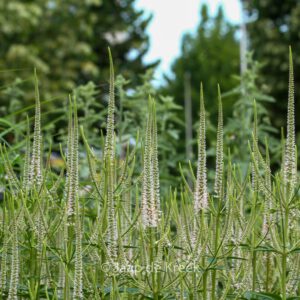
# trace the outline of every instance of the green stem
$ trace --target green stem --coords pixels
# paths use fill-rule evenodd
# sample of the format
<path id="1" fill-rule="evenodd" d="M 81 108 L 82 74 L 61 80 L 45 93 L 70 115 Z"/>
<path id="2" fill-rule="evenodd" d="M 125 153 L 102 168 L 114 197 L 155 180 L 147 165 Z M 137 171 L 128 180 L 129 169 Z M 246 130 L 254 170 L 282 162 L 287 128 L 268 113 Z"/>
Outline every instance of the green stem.
<path id="1" fill-rule="evenodd" d="M 207 300 L 207 270 L 205 270 L 205 273 L 203 275 L 203 299 L 206 300 Z"/>
<path id="2" fill-rule="evenodd" d="M 289 211 L 288 207 L 285 207 L 284 223 L 283 224 L 284 228 L 283 229 L 283 250 L 281 263 L 282 269 L 282 281 L 281 288 L 282 296 L 282 300 L 286 300 L 286 287 L 287 275 L 287 252 L 288 232 L 288 227 L 289 215 Z"/>
<path id="3" fill-rule="evenodd" d="M 66 266 L 65 273 L 65 280 L 64 284 L 65 282 L 64 291 L 64 299 L 68 300 L 69 298 L 70 300 L 70 296 L 69 281 L 68 270 L 68 266 Z"/>
<path id="4" fill-rule="evenodd" d="M 215 231 L 214 248 L 214 260 L 216 261 L 218 249 L 219 239 L 219 228 L 220 230 L 219 225 L 219 213 L 218 211 L 215 222 Z M 214 300 L 216 299 L 216 293 L 217 275 L 217 271 L 214 267 L 214 269 L 212 272 L 212 290 L 211 299 Z"/>
<path id="5" fill-rule="evenodd" d="M 270 274 L 270 269 L 271 265 L 270 262 L 271 264 L 270 257 L 270 253 L 267 252 L 266 255 L 266 275 L 265 288 L 266 292 L 269 292 L 269 288 Z"/>
<path id="6" fill-rule="evenodd" d="M 206 268 L 206 256 L 204 255 L 202 259 L 202 265 L 204 270 L 203 279 L 203 299 L 206 300 L 207 300 L 207 276 L 208 274 Z M 201 217 L 201 227 L 204 228 L 205 228 L 205 216 L 203 211 L 202 210 Z"/>
<path id="7" fill-rule="evenodd" d="M 30 268 L 31 272 L 30 287 L 31 291 L 34 291 L 36 286 L 37 270 L 36 250 L 33 246 L 31 246 L 30 251 Z"/>
<path id="8" fill-rule="evenodd" d="M 155 265 L 155 228 L 149 228 L 150 238 L 150 262 L 151 266 L 152 282 L 152 286 L 153 298 L 154 300 L 158 300 L 159 298 L 159 293 L 157 290 L 156 274 Z"/>
<path id="9" fill-rule="evenodd" d="M 284 254 L 282 254 L 282 300 L 286 300 L 286 260 L 287 256 L 284 252 Z"/>
<path id="10" fill-rule="evenodd" d="M 115 276 L 113 276 L 112 279 L 112 289 L 110 297 L 111 295 L 111 299 L 116 299 L 118 298 L 118 294 L 117 292 L 118 288 Z"/>
<path id="11" fill-rule="evenodd" d="M 70 290 L 69 270 L 70 262 L 71 264 L 70 258 L 71 260 L 73 250 L 72 247 L 72 243 L 71 241 L 73 237 L 73 227 L 66 224 L 64 225 L 67 226 L 66 230 L 67 234 L 66 249 L 66 259 L 65 276 L 65 280 L 64 285 L 65 283 L 64 290 L 64 300 L 68 300 L 71 299 Z"/>
<path id="12" fill-rule="evenodd" d="M 99 276 L 100 290 L 100 297 L 101 299 L 104 298 L 105 294 L 104 287 L 105 278 L 105 274 L 102 267 L 101 268 Z M 101 251 L 101 262 L 103 266 L 104 266 L 106 262 L 105 255 L 104 251 L 102 249 Z"/>
<path id="13" fill-rule="evenodd" d="M 253 248 L 252 253 L 252 291 L 255 292 L 256 288 L 256 274 L 257 270 L 256 272 L 257 266 L 257 253 Z"/>
<path id="14" fill-rule="evenodd" d="M 196 274 L 197 273 L 193 272 L 192 281 L 193 279 L 193 294 L 192 299 L 194 300 L 198 300 L 197 285 L 197 279 Z"/>

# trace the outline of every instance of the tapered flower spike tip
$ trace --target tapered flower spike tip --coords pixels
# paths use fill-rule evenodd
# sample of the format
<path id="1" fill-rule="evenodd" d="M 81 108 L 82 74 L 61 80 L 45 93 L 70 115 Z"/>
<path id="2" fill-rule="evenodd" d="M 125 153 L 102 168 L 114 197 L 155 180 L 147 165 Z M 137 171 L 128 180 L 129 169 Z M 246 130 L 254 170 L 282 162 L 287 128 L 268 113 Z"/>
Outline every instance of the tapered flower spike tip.
<path id="1" fill-rule="evenodd" d="M 259 162 L 258 143 L 258 134 L 257 115 L 257 110 L 256 101 L 254 98 L 253 103 L 253 132 L 252 137 L 253 159 L 254 159 L 252 167 L 252 186 L 255 192 L 259 191 L 258 190 L 258 175 L 256 170 L 255 165 L 259 166 Z"/>
<path id="2" fill-rule="evenodd" d="M 30 173 L 30 182 L 36 184 L 37 186 L 41 186 L 42 182 L 42 150 L 41 121 L 41 115 L 40 98 L 38 84 L 38 79 L 36 69 L 34 69 L 34 74 L 35 96 L 35 121 L 34 126 L 33 145 L 32 156 L 31 160 Z"/>
<path id="3" fill-rule="evenodd" d="M 149 180 L 150 174 L 150 166 L 149 168 L 150 160 L 150 149 L 151 129 L 151 125 L 150 127 L 151 121 L 150 119 L 151 115 L 151 103 L 150 98 L 149 96 L 148 103 L 148 116 L 146 122 L 146 128 L 145 135 L 144 148 L 143 169 L 142 191 L 141 213 L 142 221 L 143 226 L 145 227 L 149 226 L 148 211 L 149 210 L 150 188 Z"/>
<path id="4" fill-rule="evenodd" d="M 148 114 L 145 137 L 144 153 L 143 174 L 142 198 L 141 211 L 142 219 L 142 223 L 144 227 L 157 227 L 159 219 L 160 200 L 159 181 L 159 168 L 158 164 L 157 141 L 157 131 L 156 126 L 155 107 L 155 103 L 153 99 L 149 97 L 149 102 Z"/>
<path id="5" fill-rule="evenodd" d="M 73 178 L 71 178 L 71 183 L 73 186 L 74 193 L 73 210 L 75 213 L 75 269 L 73 299 L 83 299 L 83 273 L 82 250 L 82 228 L 80 211 L 78 195 L 79 189 L 79 175 L 78 170 L 79 166 L 78 155 L 79 151 L 78 150 L 79 138 L 77 106 L 76 98 L 74 96 L 73 101 L 73 112 L 74 118 L 73 125 L 74 129 L 73 146 Z"/>
<path id="6" fill-rule="evenodd" d="M 27 130 L 26 133 L 26 149 L 24 162 L 23 173 L 23 179 L 22 186 L 23 190 L 27 193 L 29 188 L 30 172 L 30 124 L 28 115 L 26 115 Z"/>
<path id="7" fill-rule="evenodd" d="M 297 170 L 296 145 L 295 142 L 295 110 L 294 87 L 294 78 L 293 63 L 292 50 L 289 46 L 289 78 L 288 101 L 287 125 L 287 134 L 285 151 L 284 174 L 284 179 L 286 184 L 290 184 L 289 185 L 292 190 L 295 187 L 297 179 L 296 180 Z"/>
<path id="8" fill-rule="evenodd" d="M 110 97 L 111 95 L 114 101 L 114 67 L 112 54 L 110 48 L 108 47 L 109 62 L 110 66 Z"/>
<path id="9" fill-rule="evenodd" d="M 115 84 L 113 60 L 110 48 L 108 46 L 108 52 L 110 68 L 109 96 L 108 110 L 107 121 L 106 130 L 107 128 L 106 135 L 104 151 L 104 160 L 107 165 L 108 169 L 108 188 L 107 195 L 108 217 L 108 238 L 110 243 L 109 246 L 109 250 L 111 254 L 111 259 L 114 261 L 117 257 L 117 232 L 116 213 L 114 208 L 115 204 L 114 199 L 114 180 L 113 167 L 115 155 L 114 144 L 114 124 L 115 102 L 115 94 L 114 92 Z"/>
<path id="10" fill-rule="evenodd" d="M 224 157 L 223 150 L 223 112 L 222 103 L 221 92 L 219 84 L 218 85 L 218 119 L 217 136 L 216 157 L 216 169 L 215 182 L 214 189 L 215 195 L 218 199 L 222 196 L 223 182 L 223 174 L 224 166 L 223 155 Z"/>
<path id="11" fill-rule="evenodd" d="M 257 116 L 257 106 L 256 101 L 254 98 L 253 103 L 254 117 L 253 121 L 254 127 L 253 129 L 255 138 L 257 139 L 258 137 L 258 129 L 257 125 L 258 127 Z"/>
<path id="12" fill-rule="evenodd" d="M 205 111 L 203 91 L 203 87 L 201 82 L 200 87 L 200 123 L 199 127 L 198 150 L 197 174 L 196 183 L 194 194 L 194 208 L 197 214 L 201 209 L 206 209 L 208 206 L 207 180 L 206 159 L 206 139 L 205 134 L 206 136 L 205 119 Z"/>
<path id="13" fill-rule="evenodd" d="M 205 114 L 205 109 L 204 100 L 203 85 L 201 81 L 200 86 L 200 114 L 203 113 Z"/>
<path id="14" fill-rule="evenodd" d="M 160 208 L 160 190 L 159 171 L 158 152 L 157 134 L 157 130 L 156 111 L 156 103 L 154 99 L 152 99 L 153 105 L 153 133 L 152 131 L 153 139 L 153 146 L 152 144 L 153 150 L 153 168 L 154 184 L 155 202 L 156 210 L 157 214 L 159 214 Z"/>
<path id="15" fill-rule="evenodd" d="M 76 98 L 75 96 L 73 100 L 74 118 L 74 157 L 75 173 L 76 171 L 75 177 L 76 181 L 75 182 L 75 190 L 78 195 L 79 186 L 78 188 L 79 182 L 79 176 L 78 172 L 79 164 L 79 156 L 78 158 L 79 150 L 79 133 L 78 122 L 77 103 Z"/>
<path id="16" fill-rule="evenodd" d="M 70 218 L 74 215 L 75 209 L 76 198 L 78 194 L 78 163 L 79 165 L 78 158 L 78 126 L 77 111 L 76 100 L 70 98 L 69 103 L 69 114 L 68 143 L 67 166 L 67 179 L 65 189 L 65 196 L 67 200 L 67 216 L 71 222 L 70 223 L 74 222 Z"/>
<path id="17" fill-rule="evenodd" d="M 107 131 L 105 143 L 104 155 L 105 159 L 109 156 L 110 158 L 110 162 L 113 163 L 114 159 L 114 120 L 115 104 L 114 83 L 114 69 L 112 56 L 110 48 L 108 48 L 109 61 L 110 65 L 110 78 L 109 99 L 108 107 L 107 124 Z"/>
<path id="18" fill-rule="evenodd" d="M 74 178 L 73 175 L 73 158 L 74 154 L 73 152 L 74 130 L 72 105 L 72 101 L 70 95 L 69 96 L 68 121 L 68 127 L 67 148 L 67 158 L 66 165 L 67 163 L 66 183 L 64 193 L 65 200 L 67 204 L 67 216 L 69 217 L 73 214 L 74 210 L 73 203 L 74 203 L 72 187 L 72 182 Z"/>
<path id="19" fill-rule="evenodd" d="M 253 139 L 253 149 L 255 149 L 254 144 L 254 143 L 258 144 L 258 127 L 257 112 L 257 108 L 256 101 L 254 98 L 253 103 L 253 135 L 252 133 Z"/>

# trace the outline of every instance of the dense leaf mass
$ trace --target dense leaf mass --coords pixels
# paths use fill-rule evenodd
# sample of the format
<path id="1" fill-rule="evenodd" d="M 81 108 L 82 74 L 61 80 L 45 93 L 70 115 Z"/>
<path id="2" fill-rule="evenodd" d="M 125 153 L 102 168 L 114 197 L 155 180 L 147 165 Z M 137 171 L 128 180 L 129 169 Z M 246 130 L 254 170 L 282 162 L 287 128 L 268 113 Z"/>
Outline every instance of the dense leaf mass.
<path id="1" fill-rule="evenodd" d="M 0 144 L 0 156 L 1 184 L 5 189 L 4 198 L 0 206 L 1 225 L 0 229 L 1 261 L 0 277 L 1 297 L 8 300 L 23 299 L 203 299 L 209 300 L 226 299 L 296 299 L 300 293 L 299 202 L 299 179 L 297 169 L 297 149 L 295 141 L 295 118 L 293 58 L 290 49 L 287 128 L 286 138 L 283 142 L 281 168 L 276 172 L 271 171 L 268 139 L 260 134 L 257 106 L 254 101 L 252 137 L 247 149 L 242 147 L 238 149 L 247 153 L 250 160 L 246 170 L 232 160 L 230 154 L 224 158 L 222 98 L 218 87 L 218 122 L 216 134 L 216 164 L 213 181 L 207 177 L 206 152 L 206 119 L 203 87 L 200 88 L 200 119 L 199 124 L 197 169 L 180 167 L 182 177 L 179 185 L 169 186 L 161 193 L 164 183 L 160 181 L 159 138 L 157 117 L 159 105 L 150 96 L 142 142 L 137 137 L 132 144 L 128 143 L 123 147 L 118 122 L 115 122 L 115 79 L 112 58 L 110 51 L 110 86 L 105 135 L 99 152 L 95 152 L 88 139 L 85 124 L 79 124 L 76 98 L 70 97 L 68 109 L 68 134 L 60 148 L 62 163 L 60 175 L 49 164 L 49 154 L 44 150 L 41 126 L 42 118 L 38 81 L 35 73 L 35 95 L 36 99 L 33 135 L 27 123 L 24 144 L 25 152 L 16 156 L 13 145 Z M 79 174 L 85 158 L 88 162 L 88 177 Z M 191 180 L 187 180 L 185 175 L 188 168 Z M 173 160 L 173 157 L 162 157 L 167 160 Z"/>

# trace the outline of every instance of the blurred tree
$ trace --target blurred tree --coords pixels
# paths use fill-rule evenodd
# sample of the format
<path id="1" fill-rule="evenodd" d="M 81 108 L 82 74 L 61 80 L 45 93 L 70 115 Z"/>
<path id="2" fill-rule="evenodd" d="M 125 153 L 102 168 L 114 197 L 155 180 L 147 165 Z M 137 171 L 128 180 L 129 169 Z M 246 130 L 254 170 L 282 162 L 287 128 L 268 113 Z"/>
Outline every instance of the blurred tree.
<path id="1" fill-rule="evenodd" d="M 269 116 L 269 110 L 266 108 L 269 103 L 274 103 L 274 99 L 268 95 L 262 93 L 261 87 L 258 84 L 259 73 L 262 66 L 262 64 L 253 60 L 253 53 L 247 53 L 245 57 L 245 68 L 241 75 L 242 76 L 237 76 L 239 83 L 234 89 L 224 94 L 223 95 L 223 102 L 226 103 L 226 97 L 234 95 L 238 97 L 232 108 L 232 115 L 225 124 L 224 131 L 225 144 L 230 150 L 230 155 L 233 163 L 237 164 L 242 172 L 242 174 L 246 174 L 251 159 L 249 145 L 253 138 L 254 122 L 255 114 L 257 119 L 257 125 L 256 132 L 259 146 L 267 141 L 270 149 L 273 165 L 281 160 L 281 141 L 274 138 L 274 134 L 276 135 L 280 132 L 274 128 Z M 241 149 L 245 149 L 245 151 L 241 151 Z"/>
<path id="2" fill-rule="evenodd" d="M 239 73 L 239 43 L 235 37 L 237 28 L 226 21 L 223 14 L 222 8 L 220 7 L 216 16 L 214 17 L 209 16 L 207 6 L 203 5 L 201 9 L 201 18 L 200 23 L 195 34 L 188 33 L 183 37 L 182 44 L 182 55 L 174 61 L 172 68 L 173 75 L 167 78 L 167 84 L 164 90 L 175 97 L 175 102 L 184 106 L 184 92 L 189 85 L 184 86 L 188 77 L 190 81 L 191 91 L 190 91 L 192 102 L 192 114 L 193 120 L 198 120 L 199 106 L 199 98 L 200 82 L 203 82 L 206 108 L 209 113 L 210 113 L 215 124 L 217 119 L 217 84 L 220 83 L 222 91 L 226 91 L 230 90 L 237 85 L 237 80 L 231 75 Z M 225 118 L 231 113 L 233 104 L 235 97 L 228 97 L 224 103 L 224 112 Z M 182 119 L 184 119 L 183 112 Z"/>
<path id="3" fill-rule="evenodd" d="M 250 39 L 250 47 L 254 54 L 254 58 L 264 63 L 259 79 L 263 86 L 264 92 L 274 97 L 276 102 L 269 106 L 271 117 L 277 128 L 284 126 L 285 122 L 288 85 L 288 46 L 291 45 L 294 53 L 295 84 L 296 87 L 300 85 L 300 74 L 296 74 L 300 66 L 300 57 L 298 54 L 300 51 L 300 44 L 299 40 L 300 34 L 300 0 L 288 0 L 284 1 L 276 0 L 255 0 L 253 1 L 243 0 L 248 16 L 249 21 L 247 27 Z M 296 105 L 300 105 L 300 90 L 296 88 Z M 300 125 L 300 118 L 296 119 L 297 127 L 299 133 Z"/>
<path id="4" fill-rule="evenodd" d="M 142 59 L 149 46 L 149 41 L 145 31 L 151 17 L 145 17 L 143 11 L 136 10 L 134 6 L 134 0 L 11 0 L 0 0 L 0 36 L 1 40 L 0 57 L 0 66 L 2 71 L 0 75 L 1 84 L 14 81 L 16 74 L 22 78 L 29 79 L 33 73 L 33 67 L 37 68 L 40 80 L 43 84 L 42 89 L 44 98 L 68 93 L 79 84 L 83 84 L 91 80 L 95 82 L 108 81 L 108 69 L 107 46 L 111 46 L 116 70 L 134 82 L 138 79 L 137 74 L 142 73 L 149 67 L 143 64 Z M 30 92 L 32 89 L 32 82 L 30 82 Z"/>

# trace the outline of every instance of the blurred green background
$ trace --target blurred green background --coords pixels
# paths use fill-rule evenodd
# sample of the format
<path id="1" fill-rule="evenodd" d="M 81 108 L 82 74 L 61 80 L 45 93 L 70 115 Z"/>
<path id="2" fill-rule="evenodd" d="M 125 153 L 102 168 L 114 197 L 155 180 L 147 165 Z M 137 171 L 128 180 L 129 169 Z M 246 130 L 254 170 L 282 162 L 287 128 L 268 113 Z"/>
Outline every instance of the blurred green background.
<path id="1" fill-rule="evenodd" d="M 296 107 L 299 107 L 300 95 L 300 77 L 297 71 L 300 65 L 300 1 L 293 0 L 285 1 L 273 0 L 241 1 L 236 8 L 242 10 L 240 24 L 230 22 L 221 6 L 215 14 L 211 14 L 207 5 L 199 1 L 199 18 L 195 31 L 185 33 L 181 41 L 180 55 L 173 60 L 170 70 L 158 84 L 153 80 L 160 61 L 146 62 L 145 57 L 152 44 L 148 29 L 155 17 L 139 8 L 136 0 L 22 0 L 0 0 L 0 140 L 14 150 L 23 151 L 23 139 L 26 129 L 26 115 L 33 116 L 34 95 L 33 80 L 33 69 L 38 71 L 42 104 L 45 149 L 52 145 L 53 152 L 59 152 L 58 142 L 64 143 L 66 134 L 66 114 L 69 93 L 75 95 L 78 101 L 80 122 L 84 127 L 93 146 L 101 152 L 100 137 L 104 127 L 108 89 L 108 65 L 107 46 L 112 49 L 116 75 L 117 126 L 120 150 L 129 142 L 135 143 L 137 128 L 143 132 L 148 94 L 154 95 L 158 104 L 158 124 L 162 179 L 171 184 L 178 176 L 178 162 L 195 158 L 200 82 L 203 82 L 208 120 L 208 164 L 213 166 L 217 113 L 217 83 L 221 86 L 224 108 L 226 152 L 230 151 L 234 161 L 247 165 L 249 157 L 247 148 L 250 137 L 253 115 L 253 100 L 257 100 L 259 123 L 259 134 L 261 141 L 268 135 L 274 168 L 280 159 L 279 155 L 281 128 L 285 125 L 286 115 L 288 73 L 288 45 L 292 46 L 294 55 L 296 90 Z M 297 128 L 300 128 L 300 118 L 296 118 Z M 246 151 L 236 151 L 242 147 Z M 168 23 L 168 17 L 163 21 Z"/>

